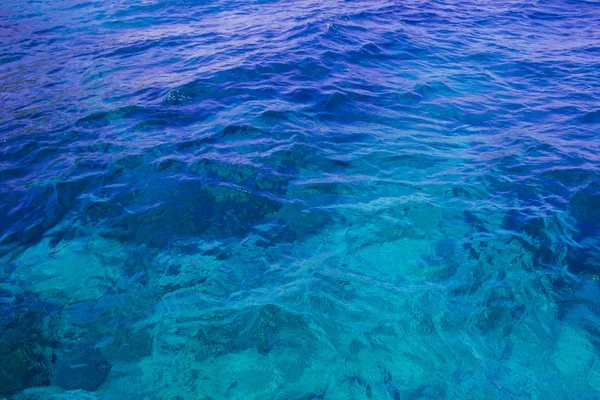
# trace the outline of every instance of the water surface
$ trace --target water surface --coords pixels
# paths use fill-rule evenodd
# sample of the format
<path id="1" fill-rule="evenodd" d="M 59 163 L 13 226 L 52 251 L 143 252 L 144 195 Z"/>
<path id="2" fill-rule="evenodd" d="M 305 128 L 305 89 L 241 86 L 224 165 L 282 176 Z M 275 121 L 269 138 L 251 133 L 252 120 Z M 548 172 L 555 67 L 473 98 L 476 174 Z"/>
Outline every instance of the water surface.
<path id="1" fill-rule="evenodd" d="M 7 0 L 0 8 L 0 398 L 28 399 L 600 399 L 600 4 L 592 1 L 327 1 Z"/>

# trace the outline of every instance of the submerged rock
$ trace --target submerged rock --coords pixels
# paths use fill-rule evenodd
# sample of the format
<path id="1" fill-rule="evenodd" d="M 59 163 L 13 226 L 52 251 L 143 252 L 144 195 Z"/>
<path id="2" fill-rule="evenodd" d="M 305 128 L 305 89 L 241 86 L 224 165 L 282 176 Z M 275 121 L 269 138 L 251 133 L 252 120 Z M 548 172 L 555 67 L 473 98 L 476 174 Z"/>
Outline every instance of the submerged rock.
<path id="1" fill-rule="evenodd" d="M 70 390 L 75 389 L 82 389 L 88 391 L 96 391 L 105 381 L 111 369 L 111 365 L 98 348 L 91 346 L 83 346 L 79 345 L 70 350 L 58 364 L 55 380 L 56 385 Z"/>
<path id="2" fill-rule="evenodd" d="M 19 346 L 0 353 L 0 384 L 0 398 L 4 398 L 4 396 L 11 396 L 24 389 L 30 387 L 34 387 L 45 386 L 49 384 L 50 369 L 48 360 L 43 357 L 39 348 L 35 347 L 30 351 L 24 346 Z"/>
<path id="3" fill-rule="evenodd" d="M 0 398 L 9 397 L 28 387 L 47 386 L 50 382 L 51 361 L 50 355 L 53 342 L 46 335 L 44 328 L 44 319 L 52 313 L 52 306 L 40 300 L 36 297 L 26 293 L 14 295 L 0 289 Z"/>
<path id="4" fill-rule="evenodd" d="M 228 311 L 214 314 L 211 318 L 206 320 L 206 324 L 199 326 L 193 339 L 188 344 L 195 349 L 197 361 L 221 357 L 233 353 L 237 353 L 251 349 L 255 349 L 260 355 L 267 355 L 276 348 L 283 349 L 287 351 L 307 354 L 315 350 L 315 337 L 303 317 L 296 315 L 277 306 L 269 304 L 261 307 L 252 307 L 238 311 Z M 167 346 L 168 351 L 174 351 L 172 346 Z M 178 335 L 184 335 L 181 331 Z"/>

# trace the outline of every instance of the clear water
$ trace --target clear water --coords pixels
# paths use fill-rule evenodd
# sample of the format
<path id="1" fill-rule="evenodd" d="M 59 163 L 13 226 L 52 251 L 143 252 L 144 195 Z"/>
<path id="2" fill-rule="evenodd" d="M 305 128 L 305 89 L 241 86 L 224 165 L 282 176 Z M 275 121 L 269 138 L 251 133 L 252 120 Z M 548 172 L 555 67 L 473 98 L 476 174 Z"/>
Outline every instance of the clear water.
<path id="1" fill-rule="evenodd" d="M 0 399 L 600 399 L 600 3 L 589 1 L 359 1 L 41 0 L 4 0 L 0 12 Z"/>

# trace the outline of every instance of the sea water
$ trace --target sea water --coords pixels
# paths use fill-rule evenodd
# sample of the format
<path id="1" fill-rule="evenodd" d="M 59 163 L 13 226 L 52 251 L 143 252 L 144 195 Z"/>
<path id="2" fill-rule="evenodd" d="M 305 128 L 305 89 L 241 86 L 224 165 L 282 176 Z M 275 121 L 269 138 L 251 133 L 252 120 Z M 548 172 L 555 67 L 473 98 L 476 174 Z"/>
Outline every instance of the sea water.
<path id="1" fill-rule="evenodd" d="M 29 399 L 599 399 L 600 394 L 600 3 L 580 0 L 469 1 L 313 0 L 236 1 L 214 0 L 4 0 L 0 6 L 0 398 Z"/>

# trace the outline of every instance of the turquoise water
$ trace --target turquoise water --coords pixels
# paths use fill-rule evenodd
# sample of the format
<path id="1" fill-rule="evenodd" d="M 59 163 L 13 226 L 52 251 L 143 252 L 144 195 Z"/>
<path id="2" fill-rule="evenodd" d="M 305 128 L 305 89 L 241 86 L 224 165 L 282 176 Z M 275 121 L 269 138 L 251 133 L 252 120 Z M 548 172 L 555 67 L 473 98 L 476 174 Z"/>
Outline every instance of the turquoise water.
<path id="1" fill-rule="evenodd" d="M 11 0 L 0 3 L 0 399 L 395 399 L 600 399 L 600 4 L 592 1 L 323 1 Z"/>

